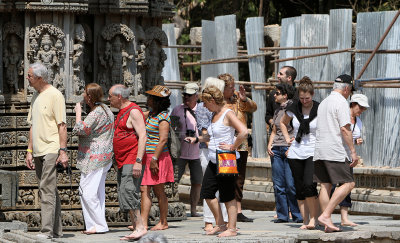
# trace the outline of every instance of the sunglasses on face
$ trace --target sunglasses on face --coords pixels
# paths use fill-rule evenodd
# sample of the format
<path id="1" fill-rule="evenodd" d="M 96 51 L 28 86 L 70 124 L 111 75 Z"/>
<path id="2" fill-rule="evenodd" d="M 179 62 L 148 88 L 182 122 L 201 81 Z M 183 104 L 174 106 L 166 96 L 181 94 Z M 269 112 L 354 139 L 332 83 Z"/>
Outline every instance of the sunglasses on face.
<path id="1" fill-rule="evenodd" d="M 277 96 L 278 96 L 283 94 L 279 91 L 276 91 L 275 94 Z"/>

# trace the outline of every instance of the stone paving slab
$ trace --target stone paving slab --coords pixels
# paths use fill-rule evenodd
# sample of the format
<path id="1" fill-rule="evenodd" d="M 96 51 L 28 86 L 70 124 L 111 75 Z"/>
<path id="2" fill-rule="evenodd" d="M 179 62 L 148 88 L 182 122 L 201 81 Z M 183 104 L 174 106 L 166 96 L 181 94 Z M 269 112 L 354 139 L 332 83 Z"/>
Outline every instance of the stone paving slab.
<path id="1" fill-rule="evenodd" d="M 233 242 L 243 242 L 247 243 L 258 242 L 280 242 L 284 243 L 305 242 L 330 242 L 347 240 L 361 242 L 371 241 L 368 239 L 374 239 L 374 242 L 384 242 L 384 240 L 390 240 L 385 242 L 398 242 L 400 239 L 400 221 L 391 219 L 393 217 L 350 215 L 350 218 L 360 226 L 354 227 L 343 227 L 343 232 L 325 234 L 321 228 L 317 230 L 299 230 L 300 225 L 292 222 L 280 224 L 273 223 L 273 216 L 276 212 L 268 211 L 255 211 L 245 210 L 244 214 L 255 219 L 253 223 L 238 223 L 239 233 L 238 237 L 220 239 L 215 236 L 207 236 L 202 229 L 204 225 L 202 217 L 194 218 L 188 217 L 188 220 L 169 223 L 170 229 L 160 232 L 167 238 L 168 242 Z M 131 232 L 124 228 L 111 228 L 109 232 L 105 234 L 89 235 L 84 235 L 79 232 L 73 231 L 66 231 L 63 238 L 55 240 L 56 242 L 73 243 L 91 243 L 122 242 L 118 239 Z M 336 214 L 332 216 L 335 223 L 340 223 L 340 215 Z M 28 232 L 32 234 L 37 234 L 37 232 Z"/>

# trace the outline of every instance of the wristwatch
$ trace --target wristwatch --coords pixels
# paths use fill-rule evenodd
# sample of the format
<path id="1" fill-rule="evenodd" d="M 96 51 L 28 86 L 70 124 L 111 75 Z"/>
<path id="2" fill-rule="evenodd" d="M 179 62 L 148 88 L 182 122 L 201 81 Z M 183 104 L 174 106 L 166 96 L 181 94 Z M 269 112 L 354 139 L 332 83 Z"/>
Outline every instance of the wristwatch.
<path id="1" fill-rule="evenodd" d="M 61 148 L 58 150 L 61 151 L 67 152 L 69 150 L 65 147 Z"/>
<path id="2" fill-rule="evenodd" d="M 136 163 L 137 163 L 141 164 L 142 162 L 142 158 L 136 158 Z"/>

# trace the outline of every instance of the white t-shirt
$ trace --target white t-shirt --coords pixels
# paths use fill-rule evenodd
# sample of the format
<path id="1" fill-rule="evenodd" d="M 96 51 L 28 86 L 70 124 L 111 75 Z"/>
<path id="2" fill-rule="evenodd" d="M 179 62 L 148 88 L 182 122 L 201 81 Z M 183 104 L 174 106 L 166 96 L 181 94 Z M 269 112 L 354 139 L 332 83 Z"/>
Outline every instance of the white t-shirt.
<path id="1" fill-rule="evenodd" d="M 317 122 L 317 117 L 316 117 L 309 123 L 310 129 L 310 133 L 306 135 L 303 136 L 299 144 L 295 139 L 292 143 L 292 144 L 289 149 L 288 156 L 286 156 L 290 159 L 299 159 L 303 160 L 315 155 L 314 154 L 316 136 Z M 292 112 L 288 111 L 286 111 L 286 113 L 289 117 L 293 118 L 292 123 L 294 131 L 294 137 L 296 137 L 300 124 L 300 123 L 297 118 Z M 308 119 L 310 115 L 304 115 L 304 119 Z"/>
<path id="2" fill-rule="evenodd" d="M 345 162 L 346 158 L 351 161 L 351 156 L 350 151 L 341 134 L 341 127 L 351 124 L 350 115 L 350 110 L 349 105 L 345 98 L 339 93 L 333 90 L 328 97 L 322 101 L 318 108 L 318 117 L 315 148 L 314 157 L 314 161 L 319 160 L 323 160 L 341 162 Z"/>
<path id="3" fill-rule="evenodd" d="M 356 118 L 356 124 L 351 124 L 350 130 L 352 131 L 353 138 L 353 142 L 354 144 L 356 139 L 361 137 L 362 123 L 361 119 L 357 117 Z"/>

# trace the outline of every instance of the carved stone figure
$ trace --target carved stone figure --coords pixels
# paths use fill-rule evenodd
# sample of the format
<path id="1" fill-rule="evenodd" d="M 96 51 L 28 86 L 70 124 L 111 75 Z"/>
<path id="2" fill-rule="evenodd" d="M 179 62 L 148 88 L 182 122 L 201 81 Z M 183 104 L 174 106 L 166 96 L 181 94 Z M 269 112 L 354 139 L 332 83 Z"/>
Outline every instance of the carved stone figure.
<path id="1" fill-rule="evenodd" d="M 145 32 L 146 37 L 146 41 L 145 60 L 143 66 L 143 72 L 142 76 L 144 85 L 144 90 L 149 90 L 155 85 L 164 83 L 164 79 L 161 75 L 165 60 L 167 59 L 167 57 L 163 49 L 162 50 L 162 45 L 168 45 L 167 35 L 158 27 L 149 27 Z"/>
<path id="2" fill-rule="evenodd" d="M 133 61 L 134 53 L 134 41 L 135 37 L 133 31 L 127 26 L 123 24 L 109 24 L 102 30 L 98 45 L 98 51 L 99 63 L 101 67 L 98 74 L 98 82 L 107 89 L 113 84 L 118 83 L 123 83 L 129 87 L 132 87 L 134 78 L 130 67 Z"/>
<path id="3" fill-rule="evenodd" d="M 23 75 L 23 59 L 22 50 L 18 45 L 18 41 L 14 34 L 9 38 L 9 43 L 8 48 L 4 48 L 4 66 L 6 70 L 6 83 L 8 87 L 8 91 L 13 93 L 16 94 L 19 90 L 18 84 L 19 82 L 19 77 Z"/>
<path id="4" fill-rule="evenodd" d="M 90 61 L 85 52 L 87 52 L 86 43 L 88 41 L 84 27 L 80 24 L 75 24 L 75 36 L 74 38 L 76 42 L 73 47 L 74 51 L 73 60 L 72 58 L 74 77 L 73 75 L 74 85 L 74 95 L 81 95 L 83 91 L 85 86 L 85 82 L 88 81 L 86 72 L 91 72 L 91 65 Z"/>
<path id="5" fill-rule="evenodd" d="M 57 59 L 55 48 L 50 37 L 50 35 L 46 34 L 42 37 L 41 46 L 38 52 L 36 59 L 40 61 L 47 67 L 49 76 L 49 79 L 52 80 L 54 79 L 54 71 L 56 67 L 54 67 L 59 65 L 59 63 Z"/>
<path id="6" fill-rule="evenodd" d="M 137 67 L 137 72 L 135 75 L 134 79 L 136 83 L 139 95 L 144 93 L 143 86 L 143 77 L 145 70 L 144 64 L 146 57 L 145 51 L 146 49 L 146 44 L 145 46 L 146 38 L 145 33 L 143 29 L 140 25 L 137 25 L 135 29 L 135 33 L 137 41 L 137 49 L 135 53 L 135 60 Z"/>
<path id="7" fill-rule="evenodd" d="M 4 75 L 5 92 L 13 93 L 15 94 L 19 91 L 23 89 L 23 81 L 22 77 L 23 73 L 23 41 L 24 37 L 22 25 L 18 24 L 15 20 L 15 16 L 12 17 L 12 22 L 9 22 L 4 25 L 1 37 L 3 41 L 3 51 Z"/>
<path id="8" fill-rule="evenodd" d="M 61 29 L 52 24 L 41 24 L 37 26 L 30 29 L 29 34 L 29 50 L 27 51 L 27 55 L 30 63 L 33 63 L 37 61 L 41 61 L 48 69 L 49 73 L 49 81 L 55 87 L 64 93 L 65 91 L 64 78 L 64 74 L 60 74 L 60 66 L 62 66 L 65 57 L 64 48 L 64 41 L 65 35 Z"/>

